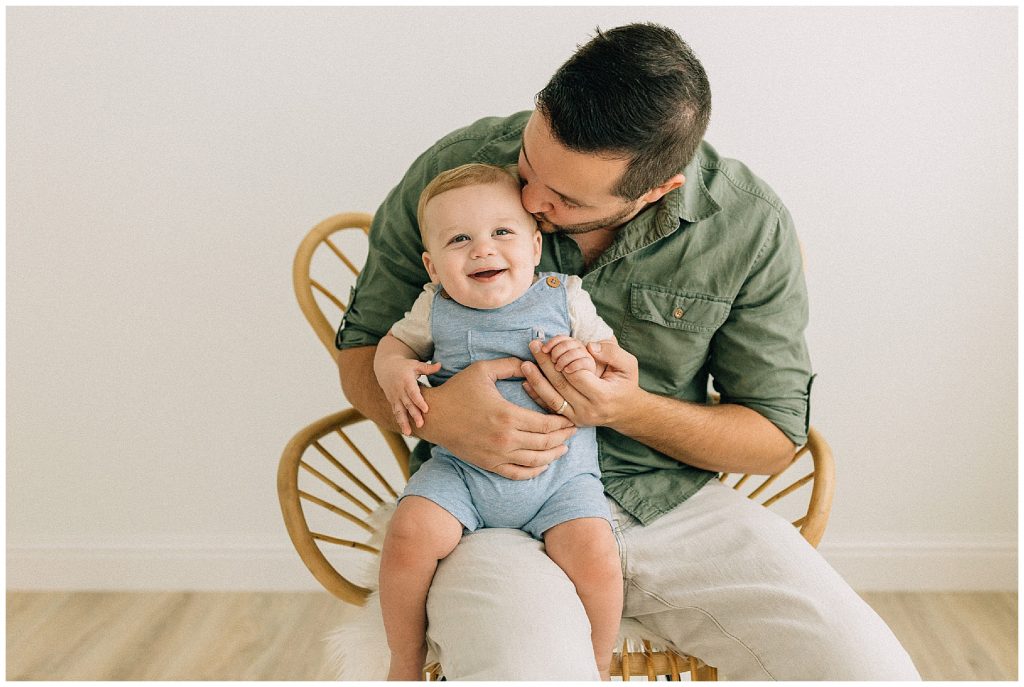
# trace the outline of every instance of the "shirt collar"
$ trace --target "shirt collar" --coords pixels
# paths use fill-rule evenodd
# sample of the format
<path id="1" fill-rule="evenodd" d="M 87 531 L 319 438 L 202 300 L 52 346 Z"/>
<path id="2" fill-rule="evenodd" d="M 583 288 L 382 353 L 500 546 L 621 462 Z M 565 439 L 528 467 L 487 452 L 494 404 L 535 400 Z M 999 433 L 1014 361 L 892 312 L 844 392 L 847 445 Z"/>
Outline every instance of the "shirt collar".
<path id="1" fill-rule="evenodd" d="M 704 160 L 699 149 L 697 154 L 683 170 L 686 181 L 682 187 L 666 195 L 678 194 L 677 207 L 678 217 L 692 223 L 705 219 L 718 212 L 722 208 L 711 195 L 704 182 L 703 168 Z"/>
<path id="2" fill-rule="evenodd" d="M 668 193 L 658 202 L 645 208 L 632 220 L 620 229 L 614 242 L 590 268 L 592 270 L 651 244 L 680 229 L 680 219 L 690 223 L 706 219 L 719 211 L 721 207 L 710 194 L 704 183 L 702 172 L 702 160 L 698 154 L 682 171 L 687 180 L 683 186 Z"/>

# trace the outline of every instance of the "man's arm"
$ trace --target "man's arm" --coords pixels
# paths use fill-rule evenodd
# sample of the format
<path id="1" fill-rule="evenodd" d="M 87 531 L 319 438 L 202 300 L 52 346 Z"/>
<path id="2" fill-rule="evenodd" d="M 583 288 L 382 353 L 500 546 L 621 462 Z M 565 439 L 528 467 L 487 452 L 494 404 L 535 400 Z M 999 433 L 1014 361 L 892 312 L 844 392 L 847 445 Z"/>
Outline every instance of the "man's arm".
<path id="1" fill-rule="evenodd" d="M 496 389 L 495 380 L 520 375 L 520 360 L 506 358 L 475 363 L 437 388 L 423 388 L 423 394 L 430 408 L 422 427 L 414 429 L 416 435 L 432 443 L 442 445 L 462 459 L 511 479 L 529 479 L 544 471 L 549 463 L 563 455 L 567 450 L 565 443 L 576 431 L 571 421 L 558 415 L 547 415 L 520 407 L 504 399 Z M 344 394 L 355 408 L 382 427 L 395 432 L 400 431 L 387 400 L 372 370 L 376 345 L 338 350 L 335 355 Z"/>
<path id="2" fill-rule="evenodd" d="M 764 474 L 775 474 L 785 469 L 793 459 L 795 446 L 786 435 L 773 424 L 755 411 L 737 404 L 705 405 L 690 403 L 649 393 L 641 389 L 631 411 L 609 424 L 611 428 L 689 465 L 717 472 Z"/>
<path id="3" fill-rule="evenodd" d="M 639 376 L 636 358 L 614 343 L 605 342 L 598 346 L 591 344 L 588 348 L 599 365 L 608 365 L 602 378 L 577 376 L 573 381 L 579 388 L 574 387 L 554 366 L 549 355 L 537 344 L 532 347 L 538 364 L 524 363 L 522 368 L 534 400 L 547 407 L 557 407 L 563 398 L 570 403 L 563 414 L 581 424 L 607 426 L 686 464 L 712 471 L 763 474 L 774 474 L 784 469 L 792 459 L 795 446 L 775 425 L 753 410 L 734 404 L 710 406 L 686 402 L 653 394 L 639 387 Z"/>
<path id="4" fill-rule="evenodd" d="M 806 440 L 811 374 L 804 333 L 808 311 L 800 248 L 789 212 L 783 207 L 765 217 L 765 223 L 751 239 L 760 242 L 730 307 L 727 320 L 713 333 L 707 353 L 707 364 L 723 402 L 715 407 L 658 395 L 640 388 L 637 358 L 615 344 L 589 345 L 597 362 L 609 364 L 601 379 L 583 375 L 565 377 L 552 367 L 545 353 L 534 344 L 534 355 L 549 383 L 540 375 L 535 364 L 524 363 L 524 374 L 547 407 L 557 407 L 563 397 L 573 406 L 572 415 L 582 423 L 607 426 L 684 463 L 714 471 L 769 474 L 779 472 L 791 462 L 795 445 Z M 670 356 L 679 354 L 668 346 L 661 354 Z"/>
<path id="5" fill-rule="evenodd" d="M 373 371 L 373 364 L 377 346 L 364 346 L 334 351 L 335 360 L 338 366 L 341 385 L 344 394 L 352 406 L 383 429 L 394 432 L 401 431 Z"/>

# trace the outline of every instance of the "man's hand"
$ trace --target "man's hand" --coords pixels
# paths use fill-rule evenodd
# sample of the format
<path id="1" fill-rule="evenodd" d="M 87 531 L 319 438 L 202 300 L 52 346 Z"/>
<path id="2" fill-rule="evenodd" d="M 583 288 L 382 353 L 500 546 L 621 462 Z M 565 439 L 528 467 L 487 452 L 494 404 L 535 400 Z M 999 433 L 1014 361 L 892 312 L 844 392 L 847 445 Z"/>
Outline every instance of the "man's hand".
<path id="1" fill-rule="evenodd" d="M 521 407 L 504 399 L 495 387 L 496 380 L 521 376 L 521 361 L 513 357 L 474 363 L 438 387 L 424 389 L 423 394 L 431 410 L 417 434 L 428 441 L 443 446 L 464 461 L 511 479 L 531 479 L 546 470 L 548 465 L 567 451 L 565 443 L 576 431 L 570 419 L 556 415 L 547 415 Z"/>
<path id="2" fill-rule="evenodd" d="M 586 369 L 571 372 L 568 367 L 559 371 L 551 355 L 563 342 L 555 342 L 556 337 L 542 346 L 538 340 L 529 344 L 537 363 L 524 362 L 522 366 L 522 373 L 527 380 L 523 387 L 540 406 L 557 411 L 563 399 L 569 403 L 561 413 L 579 426 L 612 426 L 624 418 L 638 406 L 637 399 L 641 393 L 637 359 L 613 341 L 593 342 L 586 346 L 598 369 L 605 367 L 600 377 Z"/>

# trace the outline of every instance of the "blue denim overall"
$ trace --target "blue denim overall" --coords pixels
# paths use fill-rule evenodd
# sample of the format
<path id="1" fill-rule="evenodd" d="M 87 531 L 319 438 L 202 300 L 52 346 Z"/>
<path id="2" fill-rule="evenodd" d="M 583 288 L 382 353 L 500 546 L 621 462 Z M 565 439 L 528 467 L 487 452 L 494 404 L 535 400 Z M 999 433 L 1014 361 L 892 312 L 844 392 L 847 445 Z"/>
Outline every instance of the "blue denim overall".
<path id="1" fill-rule="evenodd" d="M 569 451 L 532 480 L 512 480 L 464 462 L 439 445 L 434 447 L 430 459 L 413 475 L 402 496 L 417 495 L 433 501 L 456 517 L 468 532 L 483 527 L 517 528 L 540 540 L 544 531 L 562 522 L 583 517 L 600 517 L 610 521 L 610 513 L 599 477 L 596 429 L 580 427 L 568 443 Z M 507 357 L 534 360 L 528 346 L 530 340 L 571 333 L 564 274 L 541 273 L 540 277 L 518 300 L 497 309 L 479 310 L 460 305 L 438 287 L 431 307 L 431 331 L 435 349 L 433 359 L 443 364 L 439 372 L 428 379 L 435 387 L 476 361 Z M 535 403 L 522 387 L 522 377 L 497 381 L 498 391 L 510 402 L 541 412 L 549 412 Z"/>

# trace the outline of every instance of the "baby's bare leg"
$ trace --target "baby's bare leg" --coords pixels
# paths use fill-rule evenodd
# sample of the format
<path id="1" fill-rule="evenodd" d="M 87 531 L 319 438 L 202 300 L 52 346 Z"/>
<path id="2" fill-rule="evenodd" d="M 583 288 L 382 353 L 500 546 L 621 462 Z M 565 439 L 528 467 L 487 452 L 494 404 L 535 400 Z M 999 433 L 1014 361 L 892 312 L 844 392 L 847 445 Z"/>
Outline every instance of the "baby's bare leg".
<path id="1" fill-rule="evenodd" d="M 592 641 L 597 665 L 603 679 L 608 681 L 611 657 L 617 637 L 622 612 L 623 588 L 618 548 L 609 523 L 602 518 L 580 518 L 556 525 L 544 533 L 545 548 L 548 554 L 563 570 L 574 584 L 591 623 Z"/>
<path id="2" fill-rule="evenodd" d="M 380 602 L 391 658 L 388 680 L 416 681 L 421 679 L 426 653 L 426 599 L 438 562 L 449 554 L 461 539 L 463 526 L 455 517 L 430 500 L 417 496 L 408 496 L 400 502 L 391 520 L 382 550 L 379 578 Z"/>

